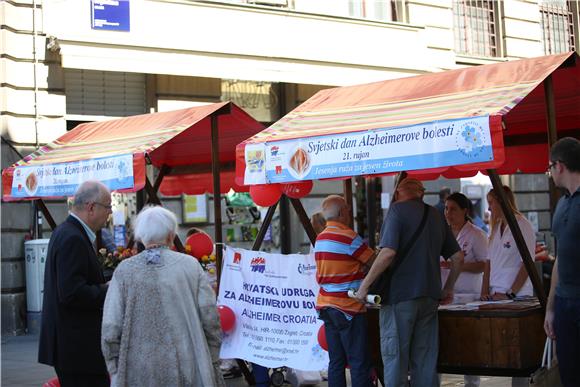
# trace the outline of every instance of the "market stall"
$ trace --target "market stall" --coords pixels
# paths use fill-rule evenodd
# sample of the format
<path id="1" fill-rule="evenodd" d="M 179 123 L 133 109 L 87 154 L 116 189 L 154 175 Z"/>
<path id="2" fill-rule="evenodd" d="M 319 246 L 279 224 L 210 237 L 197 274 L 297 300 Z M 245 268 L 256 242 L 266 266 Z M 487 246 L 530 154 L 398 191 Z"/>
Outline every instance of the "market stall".
<path id="1" fill-rule="evenodd" d="M 220 193 L 226 193 L 232 188 L 238 192 L 247 191 L 247 187 L 234 183 L 235 147 L 239 142 L 263 129 L 264 126 L 230 101 L 173 111 L 148 114 L 106 121 L 82 124 L 6 169 L 2 171 L 3 201 L 35 200 L 52 229 L 57 226 L 43 200 L 72 196 L 82 182 L 92 179 L 100 180 L 113 191 L 124 193 L 143 191 L 147 194 L 147 203 L 161 204 L 158 191 L 166 195 L 214 193 L 215 230 L 217 279 L 221 271 L 222 239 L 222 226 Z M 183 246 L 177 236 L 175 242 L 177 248 L 183 251 Z M 247 369 L 243 368 L 247 379 L 252 380 Z"/>
<path id="2" fill-rule="evenodd" d="M 567 136 L 580 137 L 580 57 L 574 52 L 563 54 L 474 67 L 362 85 L 322 90 L 273 125 L 238 145 L 236 161 L 236 179 L 238 183 L 260 187 L 298 181 L 324 179 L 349 179 L 353 176 L 377 177 L 402 172 L 423 180 L 434 179 L 440 176 L 455 178 L 474 176 L 480 171 L 489 175 L 527 271 L 541 305 L 524 312 L 538 315 L 532 321 L 541 328 L 528 331 L 540 335 L 539 346 L 533 345 L 526 355 L 533 359 L 534 367 L 540 364 L 542 348 L 541 323 L 546 297 L 539 277 L 502 189 L 499 174 L 526 173 L 543 173 L 547 167 L 549 146 L 559 138 Z M 497 365 L 505 375 L 528 372 L 529 364 L 507 362 Z M 299 201 L 294 198 L 293 203 L 312 242 L 314 237 Z M 448 367 L 442 371 L 464 372 L 462 364 L 454 364 L 444 358 L 439 361 Z M 352 192 L 349 184 L 345 184 L 345 196 Z M 494 350 L 507 350 L 501 345 Z"/>
<path id="3" fill-rule="evenodd" d="M 72 196 L 80 183 L 90 179 L 102 180 L 111 190 L 123 193 L 145 190 L 149 202 L 159 204 L 158 191 L 170 195 L 180 194 L 225 193 L 232 188 L 237 191 L 248 191 L 234 182 L 234 148 L 239 141 L 259 131 L 264 127 L 232 102 L 224 102 L 174 111 L 148 114 L 106 121 L 82 124 L 6 169 L 2 173 L 3 201 L 36 200 L 51 228 L 57 227 L 42 199 Z M 217 250 L 218 258 L 221 254 L 221 200 L 214 200 Z M 180 240 L 176 240 L 177 248 L 182 248 Z M 147 166 L 155 167 L 148 171 Z"/>

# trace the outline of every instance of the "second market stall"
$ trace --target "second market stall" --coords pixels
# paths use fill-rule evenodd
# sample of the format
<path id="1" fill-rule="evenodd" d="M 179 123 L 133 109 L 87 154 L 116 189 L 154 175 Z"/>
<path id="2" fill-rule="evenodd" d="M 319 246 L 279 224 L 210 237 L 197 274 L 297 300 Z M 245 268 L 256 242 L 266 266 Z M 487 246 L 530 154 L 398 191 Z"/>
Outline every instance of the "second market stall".
<path id="1" fill-rule="evenodd" d="M 565 136 L 580 137 L 580 61 L 576 52 L 467 68 L 444 72 L 361 85 L 322 90 L 273 125 L 237 146 L 236 182 L 258 187 L 298 181 L 325 179 L 349 179 L 353 176 L 374 177 L 403 172 L 420 179 L 472 177 L 480 171 L 489 175 L 493 186 L 500 197 L 500 203 L 541 306 L 505 317 L 505 325 L 492 327 L 508 333 L 484 343 L 484 355 L 468 365 L 455 358 L 440 358 L 440 370 L 449 372 L 516 375 L 527 374 L 539 366 L 544 338 L 541 325 L 546 295 L 513 213 L 509 210 L 498 174 L 527 173 L 543 173 L 547 168 L 549 148 L 557 139 Z M 312 243 L 314 235 L 298 200 L 292 199 Z M 524 315 L 531 314 L 532 329 L 520 330 Z M 492 314 L 493 322 L 502 319 Z M 460 315 L 450 323 L 458 323 Z M 515 333 L 519 336 L 517 341 L 512 340 Z M 440 354 L 451 353 L 443 348 Z M 346 183 L 345 195 L 350 192 Z"/>

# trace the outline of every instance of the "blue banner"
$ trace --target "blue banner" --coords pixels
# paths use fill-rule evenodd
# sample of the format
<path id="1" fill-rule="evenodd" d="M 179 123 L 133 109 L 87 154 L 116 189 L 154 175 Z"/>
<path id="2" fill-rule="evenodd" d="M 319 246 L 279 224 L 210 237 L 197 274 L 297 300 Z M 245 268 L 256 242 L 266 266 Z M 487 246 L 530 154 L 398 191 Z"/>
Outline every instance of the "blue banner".
<path id="1" fill-rule="evenodd" d="M 405 127 L 387 128 L 324 136 L 320 136 L 246 145 L 245 154 L 246 161 L 245 184 L 264 184 L 374 174 L 443 167 L 489 161 L 493 160 L 493 153 L 488 116 L 439 121 Z"/>

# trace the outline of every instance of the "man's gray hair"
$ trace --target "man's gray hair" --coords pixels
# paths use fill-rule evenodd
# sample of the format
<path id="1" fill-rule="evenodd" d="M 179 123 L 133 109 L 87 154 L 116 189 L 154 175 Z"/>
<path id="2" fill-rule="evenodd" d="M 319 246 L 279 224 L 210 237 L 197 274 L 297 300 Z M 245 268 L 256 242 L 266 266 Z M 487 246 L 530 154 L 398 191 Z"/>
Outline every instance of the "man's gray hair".
<path id="1" fill-rule="evenodd" d="M 81 184 L 75 193 L 72 203 L 72 208 L 78 210 L 82 210 L 85 204 L 93 202 L 98 202 L 102 198 L 104 194 L 108 194 L 109 192 L 108 188 L 102 183 L 98 181 L 94 180 L 89 180 L 91 181 L 86 181 Z"/>
<path id="2" fill-rule="evenodd" d="M 322 212 L 326 220 L 330 220 L 338 218 L 340 215 L 340 210 L 347 207 L 346 200 L 345 202 L 344 198 L 338 195 L 329 195 L 322 203 Z"/>
<path id="3" fill-rule="evenodd" d="M 171 211 L 159 206 L 150 206 L 144 208 L 137 216 L 134 227 L 134 235 L 136 240 L 141 241 L 144 245 L 157 244 L 162 244 L 166 242 L 169 235 L 172 234 L 177 234 L 177 221 L 176 217 Z"/>

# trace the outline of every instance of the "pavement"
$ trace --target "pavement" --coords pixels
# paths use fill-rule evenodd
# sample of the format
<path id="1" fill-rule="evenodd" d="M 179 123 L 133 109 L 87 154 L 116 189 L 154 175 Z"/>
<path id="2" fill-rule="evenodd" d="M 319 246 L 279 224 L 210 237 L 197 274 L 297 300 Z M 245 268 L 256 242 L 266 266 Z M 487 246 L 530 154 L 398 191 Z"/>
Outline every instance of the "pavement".
<path id="1" fill-rule="evenodd" d="M 40 387 L 47 381 L 56 376 L 52 367 L 37 363 L 38 336 L 30 335 L 23 336 L 2 336 L 1 341 L 1 386 L 10 387 Z M 480 387 L 507 387 L 511 386 L 511 379 L 503 377 L 490 377 L 482 376 Z M 441 386 L 446 387 L 464 386 L 462 375 L 449 375 L 443 374 L 442 379 Z M 229 387 L 244 387 L 248 386 L 243 377 L 239 377 L 232 379 L 227 379 L 225 384 Z M 318 385 L 324 387 L 328 386 L 328 382 L 324 382 Z M 290 386 L 290 384 L 285 384 L 285 386 Z"/>

